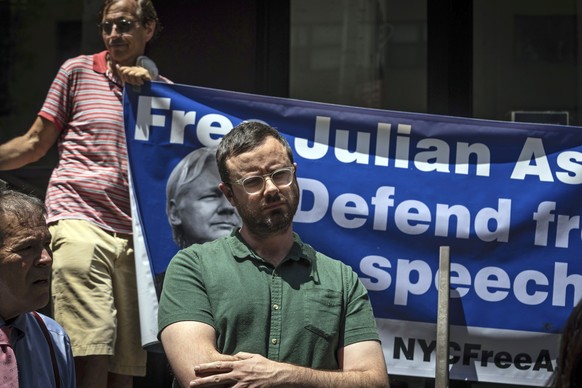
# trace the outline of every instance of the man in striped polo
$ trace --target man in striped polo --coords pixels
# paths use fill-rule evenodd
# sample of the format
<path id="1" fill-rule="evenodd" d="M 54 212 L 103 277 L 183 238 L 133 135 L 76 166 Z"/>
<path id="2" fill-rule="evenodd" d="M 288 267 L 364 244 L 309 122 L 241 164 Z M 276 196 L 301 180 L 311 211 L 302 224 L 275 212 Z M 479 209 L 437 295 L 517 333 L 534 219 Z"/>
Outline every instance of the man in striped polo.
<path id="1" fill-rule="evenodd" d="M 99 13 L 99 26 L 106 50 L 93 55 L 83 55 L 70 59 L 63 64 L 51 86 L 43 106 L 32 126 L 25 134 L 0 145 L 0 169 L 6 170 L 19 168 L 44 156 L 54 143 L 58 145 L 59 161 L 50 178 L 46 200 L 54 257 L 52 288 L 55 318 L 70 335 L 75 359 L 78 387 L 132 386 L 132 376 L 145 374 L 146 353 L 141 347 L 134 258 L 131 235 L 132 231 L 123 118 L 122 98 L 124 81 L 138 85 L 157 76 L 143 67 L 135 66 L 139 58 L 143 59 L 146 47 L 159 30 L 160 24 L 151 0 L 104 0 Z"/>

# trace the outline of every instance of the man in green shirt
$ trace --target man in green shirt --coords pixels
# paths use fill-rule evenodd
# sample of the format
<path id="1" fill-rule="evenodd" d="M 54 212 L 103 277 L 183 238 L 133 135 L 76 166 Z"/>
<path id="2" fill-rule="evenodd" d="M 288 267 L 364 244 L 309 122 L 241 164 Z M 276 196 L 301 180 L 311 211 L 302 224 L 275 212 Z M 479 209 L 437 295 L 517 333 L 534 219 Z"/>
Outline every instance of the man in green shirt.
<path id="1" fill-rule="evenodd" d="M 299 191 L 292 151 L 285 139 L 274 129 L 262 123 L 248 122 L 236 127 L 223 138 L 216 154 L 221 181 L 219 188 L 241 216 L 243 226 L 229 236 L 201 245 L 193 245 L 179 252 L 169 265 L 159 307 L 160 338 L 178 382 L 183 386 L 225 386 L 388 387 L 388 375 L 367 291 L 349 267 L 318 252 L 302 242 L 292 229 L 292 221 L 299 202 Z"/>

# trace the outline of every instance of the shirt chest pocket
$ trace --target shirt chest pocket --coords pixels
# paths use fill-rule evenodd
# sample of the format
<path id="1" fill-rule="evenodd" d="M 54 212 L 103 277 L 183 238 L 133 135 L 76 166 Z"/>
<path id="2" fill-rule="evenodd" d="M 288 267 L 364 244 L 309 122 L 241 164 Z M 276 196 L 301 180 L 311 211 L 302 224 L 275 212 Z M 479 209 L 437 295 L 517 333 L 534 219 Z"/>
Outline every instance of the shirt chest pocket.
<path id="1" fill-rule="evenodd" d="M 342 304 L 342 295 L 340 292 L 326 289 L 309 289 L 304 290 L 303 301 L 304 324 L 306 329 L 328 340 L 337 335 L 339 331 L 343 313 Z"/>

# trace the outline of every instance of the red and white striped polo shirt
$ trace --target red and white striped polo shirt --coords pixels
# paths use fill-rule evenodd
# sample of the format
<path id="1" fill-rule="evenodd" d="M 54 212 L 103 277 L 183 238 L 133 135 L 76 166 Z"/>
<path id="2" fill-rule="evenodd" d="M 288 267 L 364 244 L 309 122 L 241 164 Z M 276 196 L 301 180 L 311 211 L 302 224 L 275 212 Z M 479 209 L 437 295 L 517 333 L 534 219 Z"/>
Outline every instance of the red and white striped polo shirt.
<path id="1" fill-rule="evenodd" d="M 82 219 L 92 222 L 107 231 L 131 234 L 131 216 L 128 185 L 127 162 L 127 155 L 124 131 L 122 99 L 123 88 L 120 81 L 107 72 L 106 51 L 92 55 L 84 55 L 70 59 L 63 64 L 52 84 L 39 115 L 53 122 L 61 133 L 58 141 L 59 163 L 51 175 L 46 198 L 46 203 L 49 223 L 62 219 Z"/>

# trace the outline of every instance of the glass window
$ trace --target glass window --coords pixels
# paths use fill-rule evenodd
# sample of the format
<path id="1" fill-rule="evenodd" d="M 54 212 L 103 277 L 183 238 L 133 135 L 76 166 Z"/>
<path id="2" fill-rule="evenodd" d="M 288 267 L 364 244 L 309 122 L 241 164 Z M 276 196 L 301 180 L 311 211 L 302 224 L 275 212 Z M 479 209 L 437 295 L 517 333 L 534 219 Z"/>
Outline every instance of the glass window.
<path id="1" fill-rule="evenodd" d="M 306 100 L 385 109 L 426 112 L 426 5 L 424 0 L 413 0 L 404 2 L 396 0 L 291 0 L 290 97 Z"/>
<path id="2" fill-rule="evenodd" d="M 506 1 L 474 0 L 474 57 L 473 85 L 474 117 L 488 119 L 564 123 L 565 119 L 570 125 L 580 125 L 579 108 L 582 89 L 579 79 L 578 48 L 578 0 L 518 0 Z"/>

